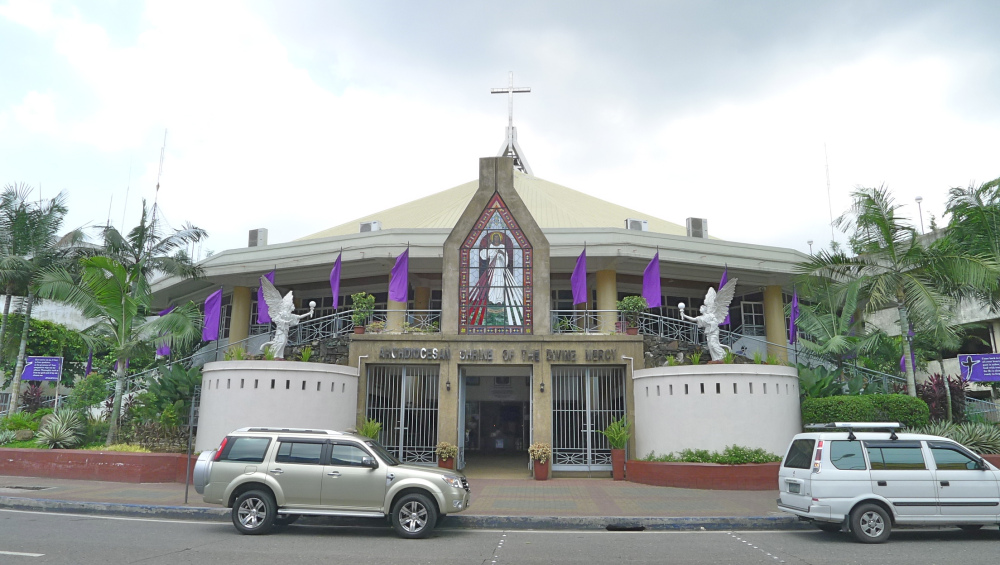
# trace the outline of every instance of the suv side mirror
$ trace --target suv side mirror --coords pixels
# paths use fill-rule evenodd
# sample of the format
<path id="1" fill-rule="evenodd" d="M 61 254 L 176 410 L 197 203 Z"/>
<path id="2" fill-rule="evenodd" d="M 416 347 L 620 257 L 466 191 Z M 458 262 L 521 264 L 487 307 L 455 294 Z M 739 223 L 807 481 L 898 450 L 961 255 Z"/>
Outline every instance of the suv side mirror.
<path id="1" fill-rule="evenodd" d="M 976 461 L 976 470 L 986 470 L 989 468 L 985 461 L 983 459 L 979 459 L 977 460 Z"/>
<path id="2" fill-rule="evenodd" d="M 365 456 L 366 457 L 362 457 L 362 466 L 368 467 L 373 469 L 378 468 L 378 462 L 374 458 Z"/>

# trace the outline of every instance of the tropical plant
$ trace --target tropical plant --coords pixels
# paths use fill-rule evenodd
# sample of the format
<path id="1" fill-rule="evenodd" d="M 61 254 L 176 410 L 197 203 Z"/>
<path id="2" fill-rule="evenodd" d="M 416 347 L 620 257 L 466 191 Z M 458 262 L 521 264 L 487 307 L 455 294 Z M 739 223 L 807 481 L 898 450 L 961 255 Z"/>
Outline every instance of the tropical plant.
<path id="1" fill-rule="evenodd" d="M 769 353 L 766 358 L 766 364 L 771 365 L 782 365 L 783 363 L 781 359 L 777 354 L 773 353 Z"/>
<path id="2" fill-rule="evenodd" d="M 550 458 L 552 453 L 551 446 L 547 443 L 541 442 L 531 443 L 528 449 L 529 456 L 531 460 L 536 461 L 542 464 L 546 463 Z"/>
<path id="3" fill-rule="evenodd" d="M 110 395 L 110 391 L 109 382 L 101 375 L 97 373 L 92 373 L 77 381 L 75 385 L 69 393 L 69 397 L 67 402 L 68 408 L 79 411 L 83 411 L 88 409 L 93 406 L 102 404 Z"/>
<path id="4" fill-rule="evenodd" d="M 351 295 L 353 307 L 352 320 L 355 326 L 364 326 L 368 321 L 374 310 L 375 300 L 374 296 L 365 292 L 360 292 Z"/>
<path id="5" fill-rule="evenodd" d="M 34 419 L 32 415 L 19 412 L 11 413 L 0 419 L 0 429 L 4 430 L 15 431 L 24 429 L 28 429 L 37 432 L 39 424 L 38 420 Z"/>
<path id="6" fill-rule="evenodd" d="M 0 430 L 0 446 L 11 442 L 15 440 L 15 435 L 16 435 L 15 431 L 9 430 Z"/>
<path id="7" fill-rule="evenodd" d="M 85 338 L 94 345 L 107 347 L 117 362 L 114 398 L 106 445 L 116 444 L 128 359 L 142 353 L 149 354 L 154 348 L 154 342 L 165 337 L 172 342 L 185 343 L 197 339 L 200 333 L 201 315 L 196 305 L 189 302 L 162 316 L 149 318 L 151 295 L 148 282 L 144 275 L 142 263 L 128 267 L 111 257 L 95 256 L 80 260 L 82 275 L 78 280 L 66 269 L 52 269 L 43 273 L 39 286 L 39 295 L 68 303 L 78 308 L 84 317 L 97 321 L 83 333 Z"/>
<path id="8" fill-rule="evenodd" d="M 753 354 L 753 363 L 756 364 L 764 364 L 764 356 L 762 352 L 758 351 L 754 351 Z"/>
<path id="9" fill-rule="evenodd" d="M 840 381 L 841 377 L 841 373 L 831 370 L 824 366 L 812 367 L 799 364 L 798 369 L 800 394 L 801 398 L 819 398 L 842 395 L 843 393 L 843 385 Z"/>
<path id="10" fill-rule="evenodd" d="M 624 297 L 616 303 L 617 310 L 623 314 L 628 327 L 638 327 L 639 314 L 648 309 L 648 304 L 645 298 L 641 296 L 630 295 Z"/>
<path id="11" fill-rule="evenodd" d="M 681 364 L 680 359 L 679 361 L 678 356 L 674 355 L 668 355 L 665 360 L 667 366 L 677 366 Z"/>
<path id="12" fill-rule="evenodd" d="M 178 363 L 166 367 L 160 369 L 158 376 L 151 376 L 148 381 L 147 392 L 155 397 L 155 405 L 159 410 L 161 416 L 169 411 L 176 418 L 186 420 L 190 411 L 192 400 L 201 384 L 202 374 L 200 366 L 188 369 Z"/>
<path id="13" fill-rule="evenodd" d="M 726 349 L 723 359 L 723 362 L 727 364 L 731 364 L 735 363 L 736 355 L 731 349 Z"/>
<path id="14" fill-rule="evenodd" d="M 383 426 L 383 424 L 371 418 L 367 418 L 358 429 L 359 435 L 377 440 Z"/>
<path id="15" fill-rule="evenodd" d="M 945 212 L 950 216 L 950 220 L 938 245 L 945 249 L 997 258 L 1000 257 L 1000 178 L 978 185 L 970 185 L 966 188 L 957 187 L 950 189 Z M 983 302 L 992 304 L 994 310 L 1000 309 L 1000 302 L 996 293 L 992 295 L 986 293 L 978 297 Z"/>
<path id="16" fill-rule="evenodd" d="M 968 387 L 968 382 L 956 377 L 946 377 L 939 374 L 929 376 L 924 382 L 917 384 L 917 396 L 926 402 L 929 408 L 931 421 L 938 421 L 959 422 L 963 421 Z"/>
<path id="17" fill-rule="evenodd" d="M 300 352 L 300 360 L 303 362 L 309 362 L 313 354 L 313 350 L 311 346 L 304 346 Z"/>
<path id="18" fill-rule="evenodd" d="M 140 445 L 132 444 L 116 444 L 108 446 L 102 446 L 98 448 L 93 448 L 91 449 L 109 452 L 120 452 L 143 453 L 151 453 L 151 450 Z"/>
<path id="19" fill-rule="evenodd" d="M 386 321 L 375 321 L 370 323 L 365 326 L 365 331 L 369 333 L 380 333 L 386 330 Z"/>
<path id="20" fill-rule="evenodd" d="M 689 357 L 693 365 L 700 365 L 702 354 L 701 350 L 696 352 L 689 353 Z"/>
<path id="21" fill-rule="evenodd" d="M 81 373 L 87 358 L 88 351 L 85 342 L 78 332 L 60 324 L 40 319 L 33 319 L 30 324 L 30 328 L 26 350 L 33 356 L 46 356 L 63 357 L 63 370 L 61 384 L 71 386 L 74 378 Z M 9 332 L 3 338 L 2 345 L 3 369 L 8 374 L 12 374 L 20 342 L 20 336 Z M 25 317 L 15 313 L 11 313 L 8 319 L 9 327 L 21 328 Z"/>
<path id="22" fill-rule="evenodd" d="M 36 434 L 36 444 L 52 449 L 67 449 L 79 445 L 82 437 L 83 427 L 82 421 L 77 413 L 72 411 L 60 411 Z"/>
<path id="23" fill-rule="evenodd" d="M 854 192 L 852 208 L 834 223 L 849 234 L 853 257 L 838 251 L 820 251 L 797 268 L 802 274 L 829 278 L 833 283 L 835 292 L 848 285 L 857 285 L 860 299 L 868 313 L 890 308 L 896 309 L 900 330 L 905 333 L 912 324 L 915 329 L 944 333 L 952 331 L 950 321 L 956 298 L 991 292 L 996 289 L 1000 268 L 997 259 L 960 250 L 925 245 L 911 224 L 896 214 L 899 208 L 886 187 L 862 188 Z M 916 396 L 916 387 L 908 340 L 902 341 L 908 395 Z"/>
<path id="24" fill-rule="evenodd" d="M 21 408 L 28 413 L 33 413 L 40 409 L 43 401 L 43 393 L 41 385 L 39 382 L 31 382 L 23 394 Z"/>
<path id="25" fill-rule="evenodd" d="M 246 349 L 241 346 L 233 346 L 227 348 L 224 353 L 224 359 L 227 361 L 240 360 L 244 360 L 247 356 Z"/>
<path id="26" fill-rule="evenodd" d="M 722 452 L 699 449 L 685 449 L 677 453 L 671 453 L 657 456 L 653 451 L 640 460 L 654 462 L 712 463 L 726 465 L 755 464 L 768 463 L 780 461 L 781 457 L 766 451 L 762 448 L 752 448 L 743 446 L 733 445 L 725 448 Z"/>
<path id="27" fill-rule="evenodd" d="M 612 449 L 625 449 L 631 433 L 631 424 L 627 420 L 627 416 L 623 417 L 610 423 L 609 425 L 599 432 L 606 437 Z"/>
<path id="28" fill-rule="evenodd" d="M 443 441 L 437 444 L 435 451 L 437 457 L 441 460 L 455 459 L 458 454 L 458 448 L 456 445 Z"/>

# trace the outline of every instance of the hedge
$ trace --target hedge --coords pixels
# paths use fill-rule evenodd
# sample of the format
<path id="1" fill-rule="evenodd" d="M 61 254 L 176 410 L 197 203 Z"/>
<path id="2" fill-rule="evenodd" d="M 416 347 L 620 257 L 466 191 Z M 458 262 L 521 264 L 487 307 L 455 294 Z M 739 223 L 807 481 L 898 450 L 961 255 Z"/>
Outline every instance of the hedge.
<path id="1" fill-rule="evenodd" d="M 911 429 L 929 424 L 929 408 L 923 400 L 903 394 L 875 394 L 871 395 L 843 396 L 808 398 L 802 402 L 802 425 L 835 422 L 898 422 Z"/>

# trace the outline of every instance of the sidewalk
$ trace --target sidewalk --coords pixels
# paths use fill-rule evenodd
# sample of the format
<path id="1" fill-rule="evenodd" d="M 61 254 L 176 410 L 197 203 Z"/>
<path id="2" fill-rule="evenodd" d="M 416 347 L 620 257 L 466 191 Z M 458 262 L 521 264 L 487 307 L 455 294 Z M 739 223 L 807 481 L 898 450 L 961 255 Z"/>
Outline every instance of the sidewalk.
<path id="1" fill-rule="evenodd" d="M 650 529 L 785 529 L 798 527 L 797 519 L 776 509 L 777 491 L 712 491 L 658 487 L 607 479 L 563 478 L 540 481 L 528 479 L 471 479 L 472 505 L 467 511 L 446 518 L 445 527 L 489 527 L 519 529 L 587 529 L 613 527 L 627 528 L 640 526 Z M 229 509 L 205 503 L 191 486 L 188 504 L 184 503 L 184 485 L 177 483 L 151 483 L 141 484 L 4 476 L 0 476 L 0 508 L 187 519 L 228 520 Z"/>

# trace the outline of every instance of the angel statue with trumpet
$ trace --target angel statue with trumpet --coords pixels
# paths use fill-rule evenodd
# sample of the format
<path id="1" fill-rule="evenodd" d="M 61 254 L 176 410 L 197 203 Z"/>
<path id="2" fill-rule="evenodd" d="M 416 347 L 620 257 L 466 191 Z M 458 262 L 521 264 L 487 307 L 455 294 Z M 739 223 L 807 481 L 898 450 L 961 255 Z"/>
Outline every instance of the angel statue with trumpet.
<path id="1" fill-rule="evenodd" d="M 707 293 L 703 304 L 700 308 L 700 315 L 696 317 L 687 316 L 684 312 L 684 303 L 678 304 L 681 318 L 689 321 L 696 322 L 699 327 L 703 328 L 706 336 L 707 346 L 713 362 L 724 360 L 726 347 L 720 343 L 720 334 L 719 325 L 725 320 L 730 304 L 734 297 L 738 278 L 734 278 L 729 281 L 716 292 L 715 288 L 710 287 Z"/>
<path id="2" fill-rule="evenodd" d="M 301 319 L 312 316 L 316 304 L 313 300 L 309 304 L 310 309 L 307 313 L 300 315 L 294 314 L 293 292 L 289 291 L 283 298 L 267 277 L 261 276 L 260 280 L 263 294 L 271 319 L 275 325 L 275 333 L 273 339 L 263 344 L 259 350 L 263 351 L 267 346 L 275 359 L 283 359 L 285 346 L 288 338 L 288 331 L 290 327 L 298 324 Z"/>

